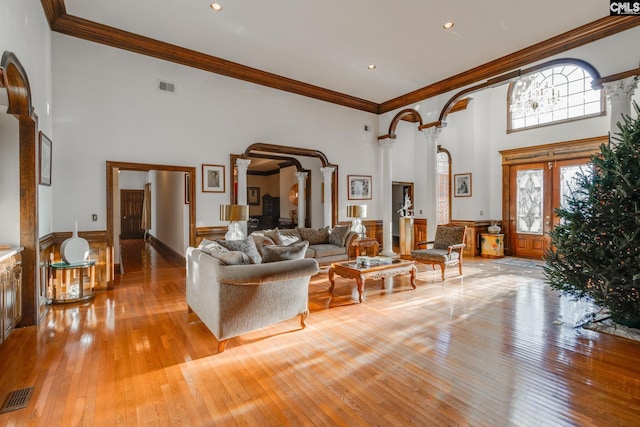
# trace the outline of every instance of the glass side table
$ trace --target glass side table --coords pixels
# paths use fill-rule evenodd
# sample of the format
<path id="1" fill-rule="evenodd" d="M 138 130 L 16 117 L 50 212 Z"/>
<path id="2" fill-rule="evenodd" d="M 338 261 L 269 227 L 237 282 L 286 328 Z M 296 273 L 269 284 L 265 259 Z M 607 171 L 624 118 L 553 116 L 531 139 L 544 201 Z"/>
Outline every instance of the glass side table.
<path id="1" fill-rule="evenodd" d="M 84 301 L 94 298 L 95 266 L 96 260 L 89 260 L 83 262 L 70 264 L 63 261 L 50 264 L 52 276 L 52 304 L 63 304 Z M 86 293 L 84 288 L 85 284 L 84 278 L 85 274 L 88 276 L 90 285 Z"/>

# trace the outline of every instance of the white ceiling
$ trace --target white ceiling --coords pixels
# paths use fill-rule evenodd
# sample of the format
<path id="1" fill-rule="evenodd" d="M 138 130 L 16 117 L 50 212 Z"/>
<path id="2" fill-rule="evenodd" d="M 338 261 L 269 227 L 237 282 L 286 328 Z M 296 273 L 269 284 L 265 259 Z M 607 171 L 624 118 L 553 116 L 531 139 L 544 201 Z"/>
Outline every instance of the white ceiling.
<path id="1" fill-rule="evenodd" d="M 69 14 L 245 65 L 377 103 L 381 103 L 437 82 L 609 15 L 608 3 L 602 0 L 453 0 L 445 1 L 423 0 L 315 0 L 217 0 L 223 7 L 222 12 L 213 12 L 209 6 L 212 0 L 65 0 L 66 10 Z M 443 30 L 443 22 L 455 21 L 453 29 Z M 368 64 L 376 64 L 376 70 L 368 70 Z"/>

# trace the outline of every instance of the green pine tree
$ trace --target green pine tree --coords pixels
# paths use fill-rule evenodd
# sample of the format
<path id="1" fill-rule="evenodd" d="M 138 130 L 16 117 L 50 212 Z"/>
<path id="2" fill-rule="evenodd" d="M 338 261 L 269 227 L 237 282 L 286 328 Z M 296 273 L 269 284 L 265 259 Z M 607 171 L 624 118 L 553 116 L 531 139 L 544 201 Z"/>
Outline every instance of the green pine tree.
<path id="1" fill-rule="evenodd" d="M 552 248 L 546 254 L 545 274 L 552 288 L 576 299 L 587 299 L 602 307 L 608 308 L 614 322 L 640 328 L 640 117 L 640 109 L 635 102 L 636 120 L 624 115 L 622 123 L 618 123 L 619 133 L 610 138 L 610 145 L 600 145 L 601 152 L 592 158 L 593 169 L 578 174 L 577 187 L 568 199 L 566 208 L 556 210 L 556 214 L 561 218 L 561 223 L 550 232 Z"/>

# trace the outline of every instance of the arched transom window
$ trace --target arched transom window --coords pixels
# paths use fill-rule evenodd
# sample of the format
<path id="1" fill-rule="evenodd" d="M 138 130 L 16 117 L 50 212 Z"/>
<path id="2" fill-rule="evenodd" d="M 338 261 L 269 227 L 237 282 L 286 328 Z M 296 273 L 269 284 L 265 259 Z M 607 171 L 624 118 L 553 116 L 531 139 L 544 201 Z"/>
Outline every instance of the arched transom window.
<path id="1" fill-rule="evenodd" d="M 603 93 L 601 89 L 593 90 L 592 85 L 593 77 L 584 68 L 572 63 L 555 65 L 537 72 L 524 76 L 510 85 L 508 92 L 508 132 L 555 123 L 568 121 L 601 115 L 605 114 Z"/>

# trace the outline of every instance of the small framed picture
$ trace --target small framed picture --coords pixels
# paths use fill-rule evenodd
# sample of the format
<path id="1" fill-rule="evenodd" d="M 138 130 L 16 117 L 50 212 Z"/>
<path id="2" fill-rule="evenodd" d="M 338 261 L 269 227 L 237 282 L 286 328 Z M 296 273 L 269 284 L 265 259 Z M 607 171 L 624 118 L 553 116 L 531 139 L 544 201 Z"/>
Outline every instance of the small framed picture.
<path id="1" fill-rule="evenodd" d="M 347 175 L 348 185 L 348 200 L 367 200 L 372 199 L 372 180 L 371 176 L 351 175 Z"/>
<path id="2" fill-rule="evenodd" d="M 39 152 L 40 156 L 39 158 L 40 162 L 39 173 L 39 184 L 46 186 L 51 186 L 52 164 L 52 141 L 42 132 L 40 132 L 39 135 L 40 148 Z"/>
<path id="3" fill-rule="evenodd" d="M 247 187 L 247 204 L 250 205 L 260 205 L 260 187 Z"/>
<path id="4" fill-rule="evenodd" d="M 470 197 L 472 194 L 472 173 L 466 173 L 464 174 L 454 174 L 454 197 Z"/>
<path id="5" fill-rule="evenodd" d="M 202 164 L 202 191 L 204 192 L 221 193 L 225 192 L 225 165 L 214 165 Z"/>

